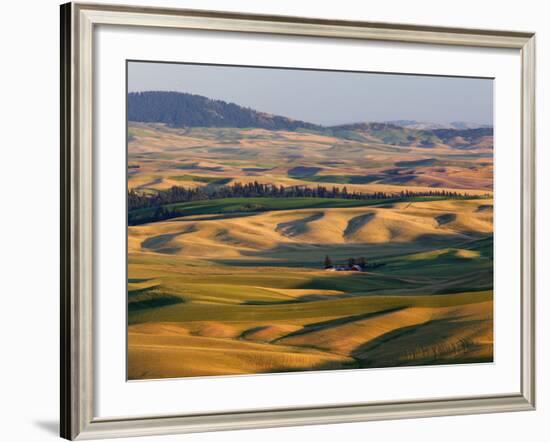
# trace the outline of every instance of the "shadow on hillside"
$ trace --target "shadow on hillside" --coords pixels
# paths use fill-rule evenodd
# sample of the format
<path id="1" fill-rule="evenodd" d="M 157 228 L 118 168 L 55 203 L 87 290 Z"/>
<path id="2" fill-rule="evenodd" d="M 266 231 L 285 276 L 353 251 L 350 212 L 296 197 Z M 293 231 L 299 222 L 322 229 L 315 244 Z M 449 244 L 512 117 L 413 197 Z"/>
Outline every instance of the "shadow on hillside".
<path id="1" fill-rule="evenodd" d="M 398 328 L 382 335 L 357 347 L 350 355 L 358 361 L 361 368 L 375 368 L 395 366 L 430 365 L 448 363 L 458 363 L 465 360 L 472 360 L 490 362 L 492 356 L 482 357 L 476 356 L 479 352 L 480 346 L 472 341 L 471 336 L 483 326 L 492 324 L 492 320 L 463 320 L 459 317 L 431 320 L 424 323 Z"/>
<path id="2" fill-rule="evenodd" d="M 481 249 L 481 255 L 492 259 L 492 234 L 482 234 L 475 232 L 468 232 L 464 234 L 454 234 L 440 235 L 428 234 L 419 236 L 416 240 L 407 242 L 367 243 L 325 243 L 321 244 L 301 243 L 279 244 L 272 248 L 260 251 L 244 250 L 240 253 L 249 259 L 210 259 L 216 264 L 241 267 L 277 267 L 322 269 L 322 262 L 326 255 L 343 263 L 350 257 L 358 257 L 363 256 L 371 261 L 382 261 L 397 258 L 403 255 L 425 252 L 442 248 L 460 248 L 477 250 L 483 248 L 490 248 L 491 254 Z M 362 218 L 361 222 L 368 221 Z"/>
<path id="3" fill-rule="evenodd" d="M 325 321 L 307 324 L 301 329 L 281 337 L 271 342 L 275 343 L 284 339 L 292 337 L 299 336 L 314 332 L 348 324 L 358 321 L 375 318 L 399 311 L 405 308 L 405 306 L 400 306 L 372 312 L 355 315 L 341 317 Z"/>

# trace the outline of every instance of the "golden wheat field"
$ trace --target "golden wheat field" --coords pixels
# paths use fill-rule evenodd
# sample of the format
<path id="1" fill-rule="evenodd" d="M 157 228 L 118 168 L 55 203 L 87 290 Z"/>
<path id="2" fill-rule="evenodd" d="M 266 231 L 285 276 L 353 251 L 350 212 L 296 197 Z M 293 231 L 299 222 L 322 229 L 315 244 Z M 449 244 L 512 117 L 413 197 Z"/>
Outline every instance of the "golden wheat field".
<path id="1" fill-rule="evenodd" d="M 428 149 L 411 141 L 406 146 L 390 142 L 378 134 L 359 132 L 353 137 L 303 131 L 221 128 L 175 128 L 157 123 L 129 123 L 128 188 L 143 198 L 178 187 L 204 192 L 217 197 L 164 204 L 162 210 L 145 207 L 129 211 L 128 242 L 128 379 L 146 379 L 441 364 L 492 362 L 493 355 L 493 255 L 492 140 L 483 137 L 465 151 L 453 146 L 461 140 L 436 143 Z M 270 189 L 302 189 L 293 197 L 225 195 L 226 188 L 263 185 Z M 347 194 L 381 194 L 370 199 L 333 196 L 344 189 Z M 311 197 L 306 189 L 331 193 L 331 197 Z"/>

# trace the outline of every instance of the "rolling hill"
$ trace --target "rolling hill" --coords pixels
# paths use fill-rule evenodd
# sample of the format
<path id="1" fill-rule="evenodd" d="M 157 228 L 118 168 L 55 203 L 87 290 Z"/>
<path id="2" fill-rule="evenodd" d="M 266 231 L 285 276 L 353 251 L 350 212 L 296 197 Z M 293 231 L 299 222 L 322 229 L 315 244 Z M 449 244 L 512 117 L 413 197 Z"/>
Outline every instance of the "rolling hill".
<path id="1" fill-rule="evenodd" d="M 392 145 L 411 146 L 430 148 L 440 145 L 448 145 L 455 148 L 464 149 L 480 147 L 493 148 L 493 127 L 459 128 L 450 127 L 444 128 L 427 128 L 419 129 L 415 127 L 402 126 L 398 124 L 390 123 L 366 122 L 334 126 L 329 129 L 336 136 L 349 137 L 363 141 L 377 141 Z"/>
<path id="2" fill-rule="evenodd" d="M 134 379 L 344 369 L 492 361 L 493 337 L 492 270 L 492 214 L 490 201 L 441 201 L 397 205 L 385 208 L 307 209 L 263 213 L 250 216 L 191 216 L 129 228 L 128 341 L 128 377 Z M 367 260 L 384 262 L 383 266 L 367 272 L 325 271 L 322 266 L 323 257 L 328 254 L 337 263 L 343 263 L 350 256 L 364 255 Z"/>
<path id="3" fill-rule="evenodd" d="M 489 128 L 492 126 L 488 124 L 475 123 L 463 121 L 454 121 L 447 123 L 438 123 L 421 121 L 413 120 L 391 120 L 385 122 L 392 124 L 403 127 L 415 129 L 466 129 Z"/>
<path id="4" fill-rule="evenodd" d="M 142 92 L 128 95 L 128 299 L 128 376 L 129 380 L 166 378 L 444 364 L 483 363 L 493 361 L 493 128 L 459 123 L 444 125 L 407 121 L 382 123 L 368 122 L 327 127 L 265 113 L 207 97 L 173 92 Z M 353 193 L 370 195 L 369 199 L 354 199 Z"/>
<path id="5" fill-rule="evenodd" d="M 295 131 L 299 129 L 359 142 L 380 142 L 391 145 L 414 146 L 429 148 L 439 145 L 448 145 L 460 149 L 467 149 L 480 146 L 492 148 L 493 127 L 487 126 L 477 127 L 459 123 L 452 123 L 447 126 L 441 125 L 432 126 L 412 123 L 408 121 L 391 123 L 364 122 L 332 126 L 323 126 L 255 110 L 232 103 L 192 94 L 167 91 L 147 91 L 128 94 L 128 121 L 147 123 L 163 123 L 171 127 L 181 127 L 257 128 L 261 129 Z"/>

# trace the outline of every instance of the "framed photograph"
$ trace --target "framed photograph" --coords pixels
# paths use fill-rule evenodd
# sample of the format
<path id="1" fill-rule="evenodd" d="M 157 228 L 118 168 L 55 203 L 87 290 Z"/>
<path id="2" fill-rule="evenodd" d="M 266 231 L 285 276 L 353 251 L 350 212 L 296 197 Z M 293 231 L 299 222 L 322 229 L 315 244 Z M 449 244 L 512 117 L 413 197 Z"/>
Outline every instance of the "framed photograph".
<path id="1" fill-rule="evenodd" d="M 72 3 L 61 6 L 62 332 L 61 436 L 69 440 L 527 410 L 535 408 L 534 298 L 534 34 L 200 11 Z"/>

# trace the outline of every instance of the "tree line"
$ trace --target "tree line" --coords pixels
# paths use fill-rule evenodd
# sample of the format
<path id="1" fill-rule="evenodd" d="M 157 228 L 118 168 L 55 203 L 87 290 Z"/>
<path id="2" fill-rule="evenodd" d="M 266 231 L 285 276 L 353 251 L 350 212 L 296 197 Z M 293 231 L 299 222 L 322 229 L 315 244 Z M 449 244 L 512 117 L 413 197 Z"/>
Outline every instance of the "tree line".
<path id="1" fill-rule="evenodd" d="M 471 199 L 477 197 L 474 195 L 446 190 L 412 191 L 407 189 L 399 192 L 368 192 L 348 191 L 346 185 L 342 188 L 335 186 L 330 187 L 320 186 L 313 187 L 303 186 L 290 186 L 263 184 L 255 181 L 245 184 L 241 183 L 212 187 L 205 186 L 203 187 L 189 188 L 178 186 L 174 186 L 167 190 L 160 190 L 153 194 L 140 193 L 133 189 L 128 191 L 128 211 L 144 208 L 158 207 L 168 204 L 215 199 L 232 198 L 255 198 L 259 197 L 282 198 L 333 198 L 362 200 L 375 199 L 389 199 L 419 197 L 441 197 L 457 199 Z"/>
<path id="2" fill-rule="evenodd" d="M 340 188 L 336 186 L 331 187 L 319 186 L 315 187 L 297 186 L 288 186 L 259 183 L 255 181 L 247 184 L 235 183 L 229 186 L 208 186 L 192 188 L 174 186 L 167 190 L 159 190 L 154 193 L 142 193 L 132 189 L 128 191 L 128 217 L 133 219 L 130 214 L 140 209 L 155 209 L 153 213 L 146 216 L 148 222 L 158 221 L 179 216 L 179 212 L 173 208 L 165 207 L 170 204 L 228 198 L 332 198 L 362 200 L 404 199 L 418 197 L 438 197 L 452 199 L 476 199 L 485 197 L 470 194 L 444 190 L 417 191 L 405 190 L 398 192 L 366 192 L 348 191 L 347 187 Z M 139 216 L 140 221 L 143 216 Z"/>
<path id="3" fill-rule="evenodd" d="M 468 199 L 479 198 L 479 196 L 454 191 L 442 190 L 417 191 L 405 190 L 398 192 L 368 192 L 348 191 L 346 185 L 342 188 L 335 186 L 330 187 L 320 186 L 313 187 L 303 186 L 288 186 L 259 183 L 255 181 L 245 184 L 237 182 L 230 185 L 189 188 L 178 186 L 174 186 L 167 190 L 160 190 L 151 194 L 139 192 L 133 189 L 128 190 L 128 210 L 131 211 L 139 209 L 160 207 L 169 204 L 216 199 L 231 198 L 255 198 L 259 197 L 282 198 L 333 198 L 363 200 L 374 199 L 402 199 L 416 197 L 443 197 L 453 199 Z"/>

